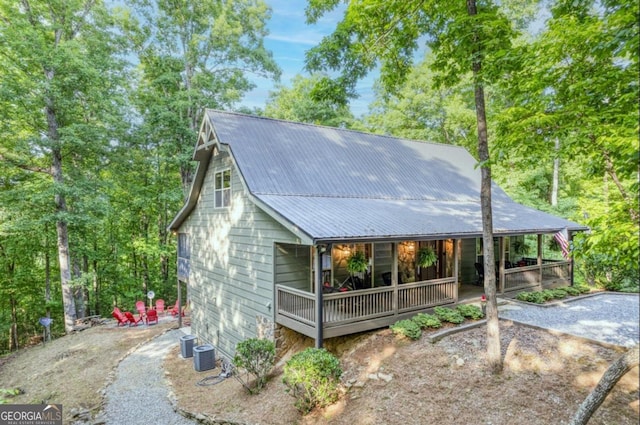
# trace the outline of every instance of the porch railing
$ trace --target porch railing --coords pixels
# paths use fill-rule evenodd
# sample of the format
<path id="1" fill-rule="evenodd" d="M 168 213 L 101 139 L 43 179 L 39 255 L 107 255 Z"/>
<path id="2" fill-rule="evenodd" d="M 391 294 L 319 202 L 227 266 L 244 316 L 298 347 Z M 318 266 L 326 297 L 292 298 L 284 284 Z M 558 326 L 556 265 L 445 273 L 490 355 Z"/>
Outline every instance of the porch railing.
<path id="1" fill-rule="evenodd" d="M 517 267 L 504 270 L 504 280 L 503 291 L 508 292 L 516 290 L 548 285 L 560 281 L 566 284 L 570 282 L 570 261 L 555 261 L 545 260 L 541 266 L 535 265 L 521 267 Z"/>
<path id="2" fill-rule="evenodd" d="M 389 286 L 337 293 L 323 294 L 323 328 L 327 329 L 352 325 L 360 330 L 377 328 L 395 323 L 398 315 L 426 309 L 434 306 L 455 303 L 457 299 L 456 278 L 439 279 L 398 285 L 397 287 Z M 316 308 L 315 294 L 276 284 L 277 322 L 306 334 L 310 333 L 315 327 Z M 370 322 L 371 326 L 367 326 L 366 322 Z"/>

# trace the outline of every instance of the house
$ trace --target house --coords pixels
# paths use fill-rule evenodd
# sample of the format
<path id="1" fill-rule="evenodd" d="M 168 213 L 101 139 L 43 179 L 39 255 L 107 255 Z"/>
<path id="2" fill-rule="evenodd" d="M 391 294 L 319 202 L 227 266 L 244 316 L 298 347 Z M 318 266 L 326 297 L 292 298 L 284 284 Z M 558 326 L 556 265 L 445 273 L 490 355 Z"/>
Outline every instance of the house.
<path id="1" fill-rule="evenodd" d="M 193 157 L 198 164 L 190 195 L 169 228 L 178 235 L 178 279 L 187 284 L 193 334 L 214 345 L 223 354 L 232 355 L 238 342 L 254 336 L 274 338 L 274 329 L 289 329 L 316 339 L 317 347 L 327 338 L 383 327 L 437 305 L 455 304 L 463 291 L 479 281 L 475 263 L 482 263 L 480 196 L 480 170 L 475 159 L 462 147 L 423 142 L 212 110 L 206 110 Z M 495 184 L 492 195 L 499 293 L 572 282 L 571 261 L 550 257 L 544 240 L 562 229 L 573 232 L 587 229 L 579 224 L 515 203 Z M 419 265 L 419 255 L 430 254 L 435 263 Z M 361 268 L 346 267 L 359 257 Z"/>

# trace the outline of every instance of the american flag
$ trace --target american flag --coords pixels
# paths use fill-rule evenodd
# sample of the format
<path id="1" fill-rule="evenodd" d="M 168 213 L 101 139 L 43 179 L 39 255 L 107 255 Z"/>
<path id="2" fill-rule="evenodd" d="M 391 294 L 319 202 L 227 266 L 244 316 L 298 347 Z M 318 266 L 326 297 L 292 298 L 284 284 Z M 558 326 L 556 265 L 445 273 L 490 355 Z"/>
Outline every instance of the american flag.
<path id="1" fill-rule="evenodd" d="M 554 235 L 555 240 L 557 241 L 561 248 L 562 254 L 565 259 L 569 259 L 570 252 L 569 249 L 568 232 L 566 228 L 558 232 Z"/>

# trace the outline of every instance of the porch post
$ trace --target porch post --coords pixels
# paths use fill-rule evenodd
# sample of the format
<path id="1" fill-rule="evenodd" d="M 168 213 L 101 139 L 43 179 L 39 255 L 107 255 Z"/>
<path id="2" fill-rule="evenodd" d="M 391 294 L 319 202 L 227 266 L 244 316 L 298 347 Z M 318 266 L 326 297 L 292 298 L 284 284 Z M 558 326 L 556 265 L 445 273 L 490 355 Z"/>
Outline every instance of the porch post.
<path id="1" fill-rule="evenodd" d="M 505 254 L 505 242 L 504 237 L 500 236 L 498 240 L 499 242 L 499 250 L 500 254 L 499 267 L 499 278 L 496 287 L 496 292 L 504 293 L 504 286 Z"/>
<path id="2" fill-rule="evenodd" d="M 574 262 L 572 253 L 570 250 L 569 262 L 570 282 L 570 286 L 574 286 Z M 569 231 L 568 231 L 568 239 L 569 247 L 573 246 L 572 245 L 573 232 Z"/>
<path id="3" fill-rule="evenodd" d="M 455 281 L 455 293 L 454 300 L 457 304 L 459 293 L 459 284 L 458 286 L 459 278 L 459 265 L 458 260 L 459 247 L 460 239 L 453 239 L 453 254 L 454 270 L 453 270 Z"/>
<path id="4" fill-rule="evenodd" d="M 538 246 L 537 249 L 537 262 L 539 274 L 539 283 L 542 287 L 543 282 L 542 267 L 542 250 L 543 246 L 542 241 L 542 234 L 538 234 L 537 237 Z"/>
<path id="5" fill-rule="evenodd" d="M 322 269 L 322 256 L 327 248 L 325 245 L 316 245 L 316 260 L 314 265 L 315 269 L 315 307 L 316 305 L 315 314 L 316 335 L 315 340 L 315 348 L 323 348 L 323 292 Z"/>
<path id="6" fill-rule="evenodd" d="M 391 278 L 393 290 L 392 301 L 392 309 L 396 317 L 398 314 L 398 255 L 397 242 L 392 242 L 392 274 Z"/>

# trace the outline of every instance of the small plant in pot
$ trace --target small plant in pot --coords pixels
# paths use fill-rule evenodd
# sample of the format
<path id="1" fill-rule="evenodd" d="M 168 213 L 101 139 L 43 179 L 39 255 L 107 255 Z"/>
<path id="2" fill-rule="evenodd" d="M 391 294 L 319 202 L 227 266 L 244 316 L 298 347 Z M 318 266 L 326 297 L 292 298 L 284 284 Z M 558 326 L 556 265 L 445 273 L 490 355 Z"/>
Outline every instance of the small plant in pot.
<path id="1" fill-rule="evenodd" d="M 360 251 L 356 251 L 348 257 L 346 268 L 348 273 L 351 275 L 364 272 L 368 269 L 368 261 L 364 253 Z"/>
<path id="2" fill-rule="evenodd" d="M 418 250 L 417 255 L 417 265 L 421 267 L 429 267 L 435 264 L 437 260 L 437 257 L 434 251 L 431 247 L 423 247 Z"/>

